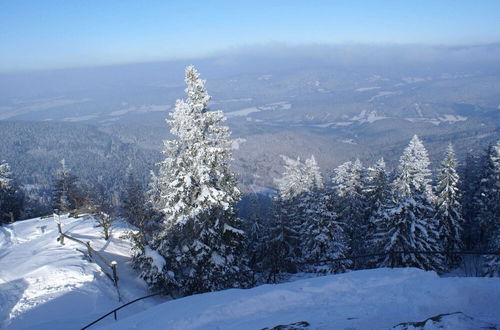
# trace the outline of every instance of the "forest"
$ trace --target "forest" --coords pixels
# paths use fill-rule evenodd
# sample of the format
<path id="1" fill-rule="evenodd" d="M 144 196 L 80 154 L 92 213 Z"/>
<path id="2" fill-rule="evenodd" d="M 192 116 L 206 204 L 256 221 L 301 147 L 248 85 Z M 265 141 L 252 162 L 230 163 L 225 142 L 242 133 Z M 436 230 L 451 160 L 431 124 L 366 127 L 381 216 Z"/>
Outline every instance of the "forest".
<path id="1" fill-rule="evenodd" d="M 134 245 L 133 264 L 151 289 L 179 296 L 234 287 L 250 287 L 263 283 L 279 282 L 297 272 L 339 273 L 357 269 L 385 267 L 413 267 L 445 273 L 471 262 L 480 263 L 476 275 L 500 276 L 500 255 L 486 252 L 500 252 L 500 141 L 475 154 L 469 154 L 463 164 L 458 163 L 451 143 L 443 156 L 436 175 L 432 174 L 430 160 L 423 141 L 415 134 L 404 150 L 395 169 L 387 168 L 383 158 L 367 166 L 357 159 L 346 162 L 334 169 L 332 177 L 324 178 L 313 154 L 307 159 L 283 157 L 285 167 L 281 177 L 275 179 L 277 190 L 267 206 L 262 197 L 254 194 L 242 196 L 237 179 L 230 166 L 232 160 L 231 131 L 223 124 L 226 119 L 222 111 L 211 111 L 208 106 L 210 99 L 205 84 L 194 67 L 188 66 L 185 73 L 187 99 L 178 99 L 168 121 L 172 138 L 164 141 L 163 158 L 151 173 L 148 186 L 144 186 L 138 170 L 129 162 L 125 177 L 101 178 L 97 172 L 94 184 L 82 184 L 62 159 L 48 196 L 34 204 L 27 189 L 23 189 L 13 180 L 10 164 L 0 161 L 0 219 L 2 224 L 45 213 L 66 213 L 79 209 L 91 209 L 102 214 L 104 228 L 114 219 L 123 218 L 137 229 L 128 234 Z M 473 260 L 462 252 L 485 254 Z M 246 203 L 245 212 L 240 209 L 243 196 Z M 112 194 L 107 193 L 110 186 L 116 189 Z"/>

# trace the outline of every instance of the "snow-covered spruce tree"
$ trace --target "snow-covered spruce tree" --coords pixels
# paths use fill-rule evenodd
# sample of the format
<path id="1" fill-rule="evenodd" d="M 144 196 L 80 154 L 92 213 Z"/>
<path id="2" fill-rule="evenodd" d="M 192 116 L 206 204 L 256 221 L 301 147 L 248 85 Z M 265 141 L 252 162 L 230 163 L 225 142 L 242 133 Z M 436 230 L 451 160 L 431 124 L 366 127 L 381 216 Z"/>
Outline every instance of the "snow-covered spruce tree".
<path id="1" fill-rule="evenodd" d="M 476 197 L 478 206 L 479 206 L 478 215 L 481 229 L 480 231 L 481 243 L 488 243 L 490 239 L 490 235 L 494 233 L 497 227 L 500 226 L 500 141 L 495 145 L 490 145 L 487 149 L 483 157 L 482 162 L 480 186 Z"/>
<path id="2" fill-rule="evenodd" d="M 312 271 L 334 273 L 344 272 L 350 265 L 350 261 L 344 260 L 333 262 L 326 262 L 323 266 L 319 266 L 317 262 L 335 259 L 345 258 L 348 251 L 348 248 L 345 235 L 336 214 L 331 210 L 328 209 L 330 195 L 327 194 L 324 186 L 320 171 L 314 156 L 305 161 L 304 174 L 304 181 L 307 182 L 308 189 L 299 195 L 298 205 L 300 217 L 302 221 L 300 229 L 301 245 L 301 253 L 304 259 L 310 266 L 304 270 Z"/>
<path id="3" fill-rule="evenodd" d="M 344 229 L 349 241 L 350 250 L 352 254 L 357 255 L 364 253 L 363 248 L 365 245 L 367 221 L 365 200 L 363 192 L 364 190 L 363 167 L 358 158 L 353 162 L 346 162 L 335 169 L 335 173 L 332 180 L 334 185 L 334 205 L 340 220 L 344 225 Z"/>
<path id="4" fill-rule="evenodd" d="M 265 241 L 267 228 L 261 213 L 258 198 L 254 193 L 250 197 L 250 211 L 247 219 L 244 224 L 244 228 L 246 233 L 246 249 L 249 261 L 250 268 L 254 270 L 254 273 L 262 274 L 264 272 L 263 263 L 265 256 Z"/>
<path id="5" fill-rule="evenodd" d="M 485 259 L 484 266 L 484 272 L 485 276 L 494 277 L 500 277 L 500 255 L 486 255 L 484 259 Z M 488 246 L 489 251 L 494 252 L 500 252 L 500 230 L 498 227 L 490 238 Z"/>
<path id="6" fill-rule="evenodd" d="M 147 245 L 150 252 L 151 250 L 148 245 L 154 235 L 160 230 L 164 217 L 163 213 L 156 206 L 160 199 L 160 192 L 158 182 L 158 177 L 151 170 L 151 179 L 148 189 L 143 197 L 144 203 L 137 214 L 138 217 L 135 223 L 138 231 L 131 231 L 128 233 L 132 243 L 133 249 L 133 256 L 132 260 L 134 267 L 142 270 L 144 276 L 145 278 L 147 273 L 156 274 L 149 278 L 159 277 L 159 271 L 155 267 L 151 267 L 150 263 L 151 259 L 147 259 L 144 253 Z"/>
<path id="7" fill-rule="evenodd" d="M 205 90 L 205 81 L 200 79 L 197 70 L 192 66 L 187 66 L 185 74 L 187 100 L 177 100 L 174 112 L 170 114 L 172 119 L 167 121 L 171 127 L 171 133 L 177 138 L 165 141 L 163 153 L 167 156 L 159 165 L 159 173 L 154 184 L 154 206 L 164 214 L 161 230 L 152 237 L 149 245 L 144 246 L 140 253 L 136 254 L 135 263 L 142 272 L 142 276 L 151 287 L 175 295 L 183 295 L 218 290 L 230 287 L 243 287 L 247 286 L 248 270 L 244 256 L 244 232 L 240 230 L 241 222 L 236 216 L 235 205 L 240 198 L 240 193 L 236 186 L 235 176 L 228 170 L 231 153 L 228 127 L 221 125 L 225 118 L 221 111 L 209 111 L 208 104 L 210 97 Z"/>
<path id="8" fill-rule="evenodd" d="M 442 249 L 439 240 L 439 235 L 436 223 L 434 219 L 433 199 L 430 181 L 429 161 L 427 152 L 419 138 L 415 134 L 401 157 L 395 180 L 393 184 L 394 196 L 393 205 L 388 211 L 386 232 L 381 234 L 381 240 L 384 252 L 389 254 L 382 261 L 379 266 L 386 267 L 399 267 L 404 266 L 416 267 L 424 269 L 443 270 L 443 257 L 439 254 L 433 254 L 411 253 L 411 251 L 426 252 L 438 251 Z M 403 253 L 391 253 L 393 252 L 405 252 Z"/>
<path id="9" fill-rule="evenodd" d="M 392 196 L 392 192 L 388 173 L 387 173 L 385 161 L 381 157 L 374 166 L 367 169 L 367 177 L 365 189 L 366 202 L 367 208 L 368 224 L 366 233 L 368 240 L 366 245 L 368 253 L 383 253 L 384 237 L 388 230 L 388 210 L 391 206 Z M 383 258 L 378 256 L 367 260 L 367 266 L 377 266 Z"/>
<path id="10" fill-rule="evenodd" d="M 9 164 L 5 161 L 0 163 L 0 188 L 3 189 L 10 189 L 12 180 L 11 175 L 12 175 Z"/>
<path id="11" fill-rule="evenodd" d="M 286 272 L 293 273 L 297 271 L 297 264 L 301 261 L 300 240 L 300 232 L 301 222 L 298 204 L 298 196 L 306 190 L 306 180 L 304 180 L 304 165 L 298 157 L 296 160 L 282 156 L 285 163 L 285 170 L 281 178 L 276 180 L 278 187 L 278 194 L 274 200 L 274 214 L 267 231 L 264 267 L 269 273 L 268 280 L 276 282 L 280 273 Z"/>
<path id="12" fill-rule="evenodd" d="M 488 148 L 488 159 L 485 176 L 481 183 L 482 199 L 480 214 L 483 225 L 485 229 L 488 233 L 487 238 L 487 249 L 494 252 L 500 252 L 500 141 Z M 488 276 L 500 276 L 500 255 L 489 255 L 485 257 L 485 274 Z"/>
<path id="13" fill-rule="evenodd" d="M 465 165 L 463 171 L 460 189 L 462 193 L 461 203 L 462 207 L 462 212 L 464 220 L 464 233 L 463 235 L 465 247 L 470 250 L 478 246 L 480 239 L 480 223 L 478 213 L 479 215 L 479 200 L 477 197 L 479 193 L 481 177 L 480 178 L 479 157 L 469 153 L 466 158 Z"/>
<path id="14" fill-rule="evenodd" d="M 140 228 L 144 221 L 146 204 L 145 195 L 143 188 L 140 182 L 135 178 L 131 165 L 128 166 L 126 173 L 126 184 L 122 199 L 122 214 L 126 221 Z"/>
<path id="15" fill-rule="evenodd" d="M 436 188 L 436 211 L 435 218 L 437 223 L 440 240 L 444 251 L 458 251 L 462 250 L 464 246 L 462 237 L 464 220 L 463 220 L 460 201 L 461 195 L 459 188 L 459 177 L 456 171 L 456 161 L 454 149 L 450 143 L 447 149 L 444 159 L 443 159 L 438 177 L 438 184 Z M 446 265 L 449 267 L 457 266 L 460 260 L 460 256 L 451 254 L 446 256 Z"/>
<path id="16" fill-rule="evenodd" d="M 6 162 L 0 162 L 0 224 L 7 223 L 11 222 L 19 218 L 20 213 L 22 206 L 22 199 L 19 193 L 15 189 L 9 164 Z"/>
<path id="17" fill-rule="evenodd" d="M 63 158 L 60 163 L 61 163 L 61 167 L 58 171 L 53 190 L 53 206 L 54 210 L 58 210 L 59 212 L 64 213 L 74 209 L 82 206 L 84 199 L 80 190 L 77 185 L 77 178 L 70 171 L 66 166 L 65 160 Z"/>

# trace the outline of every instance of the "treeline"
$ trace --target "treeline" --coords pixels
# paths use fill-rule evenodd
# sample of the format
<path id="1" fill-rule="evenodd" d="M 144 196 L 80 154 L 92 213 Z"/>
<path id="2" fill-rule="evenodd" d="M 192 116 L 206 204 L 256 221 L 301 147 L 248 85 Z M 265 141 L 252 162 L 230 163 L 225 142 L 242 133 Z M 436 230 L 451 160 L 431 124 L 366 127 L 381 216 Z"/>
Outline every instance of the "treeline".
<path id="1" fill-rule="evenodd" d="M 314 156 L 304 161 L 285 158 L 285 173 L 277 180 L 278 194 L 274 199 L 271 214 L 264 215 L 254 212 L 244 221 L 236 217 L 236 204 L 240 197 L 233 174 L 228 170 L 231 153 L 228 127 L 220 125 L 224 119 L 221 112 L 208 110 L 207 104 L 210 99 L 198 74 L 192 66 L 186 69 L 187 99 L 178 101 L 169 123 L 174 140 L 165 141 L 165 160 L 158 164 L 158 173 L 153 175 L 146 197 L 132 188 L 128 200 L 135 204 L 125 214 L 140 230 L 131 236 L 134 241 L 134 265 L 151 288 L 177 296 L 232 287 L 248 287 L 258 283 L 279 281 L 289 273 L 304 272 L 334 273 L 369 267 L 416 267 L 444 272 L 458 266 L 461 260 L 454 252 L 466 249 L 486 249 L 498 251 L 500 234 L 499 222 L 499 203 L 500 143 L 490 146 L 483 156 L 468 160 L 465 180 L 460 180 L 453 148 L 449 147 L 444 157 L 435 184 L 432 179 L 427 151 L 418 137 L 414 136 L 405 150 L 396 169 L 390 172 L 382 159 L 367 169 L 357 160 L 339 165 L 329 183 L 325 185 Z M 485 275 L 500 275 L 499 256 L 487 256 L 484 265 Z M 380 256 L 353 261 L 350 256 L 376 253 Z M 257 197 L 251 200 L 254 210 L 259 210 Z"/>
<path id="2" fill-rule="evenodd" d="M 60 161 L 64 158 L 67 166 L 73 175 L 77 175 L 77 185 L 83 191 L 99 191 L 103 193 L 105 198 L 113 202 L 119 200 L 116 195 L 121 195 L 125 188 L 125 178 L 129 165 L 133 165 L 131 171 L 143 182 L 147 182 L 149 169 L 154 163 L 160 159 L 156 152 L 141 149 L 133 143 L 126 143 L 94 126 L 75 123 L 59 122 L 0 121 L 1 140 L 0 147 L 0 161 L 7 161 L 10 165 L 12 182 L 19 194 L 23 195 L 23 206 L 19 218 L 24 219 L 45 215 L 53 211 L 53 196 L 54 184 L 61 166 Z"/>
<path id="3" fill-rule="evenodd" d="M 448 147 L 433 183 L 427 152 L 421 140 L 414 136 L 400 158 L 398 167 L 392 171 L 387 169 L 383 158 L 370 167 L 363 167 L 359 160 L 347 162 L 336 168 L 328 186 L 324 184 L 314 157 L 303 161 L 285 158 L 286 165 L 282 178 L 278 179 L 278 195 L 274 200 L 274 214 L 264 219 L 257 216 L 250 217 L 247 226 L 251 267 L 268 280 L 287 272 L 308 271 L 336 273 L 351 269 L 382 267 L 417 267 L 442 273 L 458 267 L 462 261 L 461 256 L 450 252 L 471 251 L 500 251 L 500 142 L 487 148 L 481 157 L 469 157 L 464 169 L 465 175 L 461 180 L 457 172 L 457 163 L 452 145 Z M 484 275 L 498 276 L 500 272 L 498 256 L 485 256 Z M 370 255 L 381 254 L 370 258 L 335 260 L 350 256 Z"/>

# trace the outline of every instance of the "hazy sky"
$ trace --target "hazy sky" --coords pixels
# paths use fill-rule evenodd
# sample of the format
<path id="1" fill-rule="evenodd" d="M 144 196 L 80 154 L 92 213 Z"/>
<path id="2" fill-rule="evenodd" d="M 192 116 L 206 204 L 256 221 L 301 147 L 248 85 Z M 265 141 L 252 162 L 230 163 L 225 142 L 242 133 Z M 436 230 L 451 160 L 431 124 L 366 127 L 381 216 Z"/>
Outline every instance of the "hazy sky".
<path id="1" fill-rule="evenodd" d="M 324 44 L 353 43 L 468 44 L 500 42 L 500 0 L 432 0 L 324 1 L 315 0 L 291 1 L 254 0 L 244 1 L 191 1 L 187 0 L 167 1 L 89 0 L 81 1 L 63 0 L 59 1 L 43 0 L 0 0 L 0 72 L 65 67 L 135 62 L 203 56 L 235 47 L 281 42 L 293 44 L 319 43 Z"/>

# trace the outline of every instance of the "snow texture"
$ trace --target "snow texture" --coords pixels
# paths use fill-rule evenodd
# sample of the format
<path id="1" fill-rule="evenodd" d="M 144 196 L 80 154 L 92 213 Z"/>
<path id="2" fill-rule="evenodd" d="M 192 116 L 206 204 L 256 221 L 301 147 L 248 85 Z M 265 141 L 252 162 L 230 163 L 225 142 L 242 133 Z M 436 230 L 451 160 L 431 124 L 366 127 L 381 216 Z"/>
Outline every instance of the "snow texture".
<path id="1" fill-rule="evenodd" d="M 303 321 L 308 322 L 311 329 L 387 329 L 405 322 L 425 320 L 435 315 L 460 311 L 477 320 L 477 324 L 490 323 L 499 324 L 500 278 L 441 278 L 435 273 L 412 268 L 386 269 L 365 270 L 342 274 L 299 280 L 294 282 L 275 285 L 264 285 L 248 290 L 234 289 L 191 296 L 167 302 L 109 326 L 105 329 L 258 329 Z M 461 324 L 470 324 L 470 318 L 447 320 L 445 324 L 453 324 L 455 329 L 462 329 Z"/>
<path id="2" fill-rule="evenodd" d="M 152 264 L 160 271 L 162 271 L 163 267 L 167 264 L 165 260 L 157 251 L 152 249 L 148 246 L 145 246 L 145 257 L 153 259 L 152 260 Z"/>
<path id="3" fill-rule="evenodd" d="M 11 225 L 0 227 L 0 329 L 76 329 L 84 326 L 109 311 L 133 299 L 147 294 L 146 285 L 129 266 L 130 254 L 130 243 L 118 237 L 124 233 L 125 228 L 116 223 L 109 241 L 102 240 L 101 229 L 95 228 L 96 222 L 91 218 L 70 218 L 62 215 L 61 220 L 63 231 L 85 241 L 90 241 L 92 246 L 110 261 L 116 261 L 122 302 L 118 301 L 117 292 L 111 281 L 96 263 L 90 262 L 81 251 L 87 250 L 81 244 L 65 239 L 65 246 L 57 242 L 58 232 L 54 218 L 39 218 L 17 222 Z M 129 315 L 143 310 L 157 302 L 156 298 L 130 306 L 125 313 Z M 101 323 L 111 322 L 114 318 L 109 318 Z"/>

